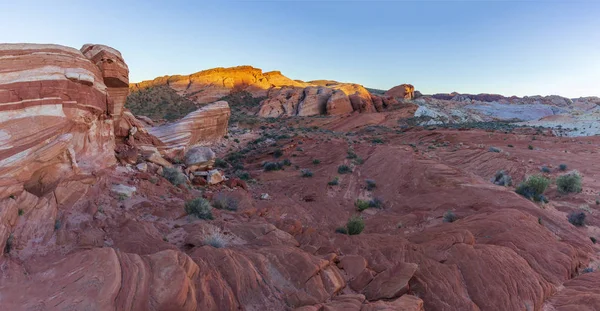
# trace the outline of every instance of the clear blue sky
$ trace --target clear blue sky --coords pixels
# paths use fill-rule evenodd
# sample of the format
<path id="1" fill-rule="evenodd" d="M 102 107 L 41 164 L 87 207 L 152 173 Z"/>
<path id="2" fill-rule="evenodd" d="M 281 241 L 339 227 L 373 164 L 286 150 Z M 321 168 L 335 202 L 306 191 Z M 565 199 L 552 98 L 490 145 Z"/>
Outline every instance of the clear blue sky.
<path id="1" fill-rule="evenodd" d="M 17 1 L 0 0 L 0 42 L 21 42 L 54 43 L 80 48 L 84 43 L 103 43 L 120 50 L 129 66 L 131 82 L 136 82 L 164 75 L 187 74 L 209 68 L 250 65 L 267 70 L 279 70 L 292 79 L 328 79 L 359 83 L 369 87 L 384 89 L 403 83 L 411 83 L 423 93 L 451 92 L 472 93 L 486 92 L 507 95 L 559 95 L 573 97 L 588 95 L 600 96 L 600 2 L 546 1 L 509 2 L 505 1 L 421 2 L 265 1 L 212 2 L 196 1 Z"/>

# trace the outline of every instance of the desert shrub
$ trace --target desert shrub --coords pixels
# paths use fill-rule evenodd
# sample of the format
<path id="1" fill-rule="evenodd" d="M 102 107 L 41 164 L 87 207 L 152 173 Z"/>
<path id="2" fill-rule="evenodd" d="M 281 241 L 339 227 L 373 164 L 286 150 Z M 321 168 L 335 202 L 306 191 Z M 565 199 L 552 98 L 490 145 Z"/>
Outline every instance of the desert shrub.
<path id="1" fill-rule="evenodd" d="M 349 235 L 357 235 L 361 233 L 364 230 L 365 226 L 364 220 L 361 217 L 357 216 L 352 216 L 348 221 L 346 225 L 347 229 Z"/>
<path id="2" fill-rule="evenodd" d="M 339 227 L 335 229 L 336 234 L 337 233 L 344 234 L 348 234 L 348 231 L 346 227 Z"/>
<path id="3" fill-rule="evenodd" d="M 492 182 L 497 185 L 505 186 L 505 187 L 513 185 L 512 184 L 512 179 L 510 175 L 505 171 L 504 170 L 500 170 L 499 172 L 498 170 L 492 179 Z"/>
<path id="4" fill-rule="evenodd" d="M 582 191 L 582 179 L 580 174 L 576 171 L 573 171 L 566 174 L 559 176 L 556 180 L 557 188 L 559 192 L 564 193 L 578 193 Z"/>
<path id="5" fill-rule="evenodd" d="M 340 174 L 344 174 L 351 173 L 352 171 L 352 170 L 349 166 L 345 165 L 342 165 L 338 166 L 338 173 Z"/>
<path id="6" fill-rule="evenodd" d="M 443 216 L 443 221 L 449 223 L 451 223 L 457 220 L 459 218 L 451 211 L 447 211 Z"/>
<path id="7" fill-rule="evenodd" d="M 523 182 L 517 187 L 516 192 L 521 195 L 531 200 L 538 201 L 542 201 L 543 198 L 542 195 L 549 185 L 550 184 L 550 180 L 541 175 L 531 175 Z"/>
<path id="8" fill-rule="evenodd" d="M 532 145 L 528 145 L 528 149 L 531 150 L 535 149 L 534 148 Z"/>
<path id="9" fill-rule="evenodd" d="M 263 165 L 263 169 L 266 171 L 275 171 L 280 170 L 282 169 L 282 165 L 280 163 L 276 162 L 265 162 Z"/>
<path id="10" fill-rule="evenodd" d="M 575 226 L 582 227 L 580 226 L 584 226 L 586 216 L 584 212 L 572 212 L 566 217 L 568 217 L 568 221 Z"/>
<path id="11" fill-rule="evenodd" d="M 224 160 L 220 158 L 216 158 L 214 166 L 217 167 L 222 168 L 226 168 L 228 167 L 228 163 Z"/>
<path id="12" fill-rule="evenodd" d="M 512 144 L 508 144 L 507 147 L 513 148 L 514 146 Z"/>
<path id="13" fill-rule="evenodd" d="M 380 138 L 375 138 L 374 140 L 373 138 L 371 142 L 374 144 L 384 144 L 384 141 Z"/>
<path id="14" fill-rule="evenodd" d="M 357 157 L 359 158 L 354 159 L 354 163 L 360 165 L 361 165 L 365 162 L 364 161 L 361 157 Z"/>
<path id="15" fill-rule="evenodd" d="M 320 164 L 320 160 L 318 159 L 313 159 L 312 162 L 315 166 L 316 165 Z"/>
<path id="16" fill-rule="evenodd" d="M 383 201 L 381 199 L 377 198 L 374 198 L 369 201 L 369 207 L 376 208 L 383 208 Z"/>
<path id="17" fill-rule="evenodd" d="M 591 267 L 586 267 L 586 268 L 582 270 L 581 274 L 584 274 L 593 272 L 595 270 Z"/>
<path id="18" fill-rule="evenodd" d="M 169 181 L 173 185 L 177 186 L 186 182 L 186 178 L 184 174 L 176 168 L 172 168 L 164 167 L 163 170 L 163 177 Z"/>
<path id="19" fill-rule="evenodd" d="M 370 206 L 369 201 L 366 201 L 358 199 L 355 202 L 355 207 L 359 210 L 357 211 L 362 211 L 368 209 Z"/>
<path id="20" fill-rule="evenodd" d="M 501 150 L 495 147 L 491 147 L 487 150 L 490 152 L 500 153 L 501 151 Z"/>
<path id="21" fill-rule="evenodd" d="M 188 215 L 192 215 L 200 219 L 213 219 L 212 211 L 212 207 L 206 199 L 200 197 L 195 199 L 190 200 L 185 203 L 185 210 Z"/>
<path id="22" fill-rule="evenodd" d="M 236 211 L 238 208 L 239 203 L 237 199 L 231 196 L 224 193 L 218 193 L 212 200 L 212 206 L 218 209 L 223 209 L 232 211 Z"/>
<path id="23" fill-rule="evenodd" d="M 566 171 L 568 167 L 566 164 L 560 164 L 559 166 L 559 170 L 562 171 Z"/>
<path id="24" fill-rule="evenodd" d="M 284 159 L 282 162 L 283 165 L 286 166 L 291 166 L 292 163 L 291 162 L 289 159 Z"/>
<path id="25" fill-rule="evenodd" d="M 304 177 L 311 177 L 313 176 L 313 172 L 311 170 L 307 169 L 301 169 L 301 176 Z"/>
<path id="26" fill-rule="evenodd" d="M 244 180 L 246 181 L 251 179 L 251 175 L 246 171 L 238 171 L 237 173 L 236 171 L 236 176 L 242 180 Z"/>
<path id="27" fill-rule="evenodd" d="M 303 148 L 299 147 L 298 148 L 297 146 L 296 151 L 302 152 L 303 150 Z"/>
<path id="28" fill-rule="evenodd" d="M 339 177 L 335 177 L 334 179 L 328 182 L 328 185 L 332 186 L 339 185 Z"/>
<path id="29" fill-rule="evenodd" d="M 367 187 L 365 188 L 370 191 L 376 188 L 376 182 L 374 180 L 370 179 L 366 179 L 366 182 L 365 180 Z"/>
<path id="30" fill-rule="evenodd" d="M 592 242 L 592 243 L 596 244 L 597 243 L 597 239 L 594 237 L 590 237 L 590 239 Z"/>
<path id="31" fill-rule="evenodd" d="M 273 152 L 273 156 L 276 158 L 278 158 L 282 156 L 283 154 L 282 150 L 278 149 L 277 149 Z"/>
<path id="32" fill-rule="evenodd" d="M 209 245 L 216 248 L 222 248 L 227 246 L 229 242 L 229 238 L 222 233 L 218 228 L 212 227 L 212 228 L 207 231 L 209 232 L 205 232 L 204 242 L 203 240 L 204 245 Z"/>
<path id="33" fill-rule="evenodd" d="M 349 159 L 353 159 L 357 158 L 357 154 L 351 149 L 350 148 L 347 152 L 347 158 Z"/>
<path id="34" fill-rule="evenodd" d="M 24 210 L 20 208 L 19 210 L 18 208 L 18 216 L 22 216 L 24 214 Z"/>
<path id="35" fill-rule="evenodd" d="M 541 171 L 541 172 L 546 173 L 551 173 L 551 169 L 550 168 L 546 166 L 542 166 Z"/>

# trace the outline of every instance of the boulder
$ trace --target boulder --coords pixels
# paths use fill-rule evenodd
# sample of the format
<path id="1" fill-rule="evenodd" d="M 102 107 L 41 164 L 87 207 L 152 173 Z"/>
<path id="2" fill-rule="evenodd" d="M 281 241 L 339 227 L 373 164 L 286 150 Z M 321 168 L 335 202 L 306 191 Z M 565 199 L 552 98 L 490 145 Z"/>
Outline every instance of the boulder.
<path id="1" fill-rule="evenodd" d="M 185 165 L 189 167 L 192 166 L 196 166 L 200 168 L 211 166 L 213 165 L 216 157 L 214 153 L 211 148 L 202 146 L 196 146 L 191 148 L 186 152 L 185 157 Z"/>
<path id="2" fill-rule="evenodd" d="M 209 184 L 214 185 L 212 184 L 217 184 L 223 182 L 225 179 L 221 172 L 215 169 L 209 171 L 206 179 L 208 183 Z"/>
<path id="3" fill-rule="evenodd" d="M 327 103 L 332 94 L 332 89 L 323 87 L 308 87 L 304 89 L 304 97 L 300 103 L 298 107 L 298 116 L 307 116 L 322 115 L 327 112 Z"/>
<path id="4" fill-rule="evenodd" d="M 222 138 L 227 132 L 228 122 L 230 114 L 230 109 L 228 103 L 224 101 L 219 101 L 214 103 L 207 105 L 187 115 L 182 119 L 176 122 L 155 127 L 149 128 L 147 132 L 157 138 L 163 145 L 157 147 L 160 152 L 166 155 L 180 150 L 184 150 L 190 146 L 202 143 L 214 142 Z"/>
<path id="5" fill-rule="evenodd" d="M 384 299 L 390 299 L 398 297 L 408 292 L 409 281 L 413 276 L 419 265 L 412 263 L 407 263 L 401 262 L 393 267 L 389 268 L 375 276 L 375 278 L 364 288 L 363 293 L 369 301 Z"/>
<path id="6" fill-rule="evenodd" d="M 413 85 L 409 84 L 402 84 L 392 88 L 385 92 L 385 96 L 390 96 L 395 98 L 408 99 L 413 99 L 415 96 L 415 90 Z"/>
<path id="7" fill-rule="evenodd" d="M 133 186 L 129 186 L 121 184 L 116 184 L 111 187 L 111 191 L 119 196 L 132 197 L 134 193 L 135 193 L 137 189 Z"/>

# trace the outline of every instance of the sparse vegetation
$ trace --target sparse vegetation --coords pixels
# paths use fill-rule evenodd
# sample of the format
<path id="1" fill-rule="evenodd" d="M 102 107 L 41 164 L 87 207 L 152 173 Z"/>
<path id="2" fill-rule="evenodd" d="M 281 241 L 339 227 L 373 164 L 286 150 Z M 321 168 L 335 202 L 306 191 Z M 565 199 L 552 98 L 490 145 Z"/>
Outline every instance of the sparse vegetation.
<path id="1" fill-rule="evenodd" d="M 546 173 L 551 173 L 551 169 L 550 168 L 546 166 L 542 166 L 541 168 L 541 172 Z"/>
<path id="2" fill-rule="evenodd" d="M 339 177 L 335 177 L 334 179 L 328 182 L 328 185 L 332 186 L 339 185 Z"/>
<path id="3" fill-rule="evenodd" d="M 209 219 L 207 220 L 213 219 L 212 211 L 212 207 L 206 199 L 199 197 L 200 198 L 193 199 L 185 203 L 185 210 L 188 215 L 192 215 L 200 219 Z"/>
<path id="4" fill-rule="evenodd" d="M 377 197 L 372 199 L 369 202 L 369 207 L 374 208 L 383 208 L 383 201 Z"/>
<path id="5" fill-rule="evenodd" d="M 246 181 L 251 179 L 251 175 L 246 171 L 238 171 L 237 173 L 236 171 L 236 176 L 242 180 L 244 180 Z"/>
<path id="6" fill-rule="evenodd" d="M 228 167 L 228 163 L 224 160 L 220 158 L 216 158 L 214 166 L 217 167 L 222 168 L 226 168 Z"/>
<path id="7" fill-rule="evenodd" d="M 186 115 L 198 109 L 196 103 L 189 99 L 180 95 L 173 89 L 167 85 L 150 87 L 142 90 L 132 92 L 127 98 L 125 105 L 134 115 L 143 115 L 155 120 L 160 119 L 165 119 L 169 121 L 182 118 Z"/>
<path id="8" fill-rule="evenodd" d="M 368 209 L 370 206 L 369 202 L 364 200 L 357 199 L 355 202 L 355 207 L 359 210 L 357 211 L 362 211 Z"/>
<path id="9" fill-rule="evenodd" d="M 282 162 L 283 165 L 286 166 L 291 166 L 292 163 L 291 162 L 289 159 L 284 159 Z"/>
<path id="10" fill-rule="evenodd" d="M 514 146 L 512 144 L 508 144 L 507 147 L 513 148 Z"/>
<path id="11" fill-rule="evenodd" d="M 488 151 L 491 152 L 499 153 L 502 151 L 498 148 L 494 147 L 489 147 Z"/>
<path id="12" fill-rule="evenodd" d="M 204 245 L 209 245 L 216 248 L 222 248 L 227 246 L 229 242 L 229 241 L 228 237 L 223 234 L 220 229 L 219 229 L 215 227 L 211 227 L 205 234 L 204 241 L 203 240 Z"/>
<path id="13" fill-rule="evenodd" d="M 384 144 L 384 140 L 383 140 L 380 138 L 375 138 L 370 141 L 374 144 Z"/>
<path id="14" fill-rule="evenodd" d="M 163 177 L 169 181 L 169 182 L 175 186 L 177 186 L 186 182 L 186 178 L 184 174 L 176 168 L 172 168 L 164 167 L 163 170 Z"/>
<path id="15" fill-rule="evenodd" d="M 365 226 L 364 220 L 359 216 L 352 216 L 348 221 L 346 225 L 347 229 L 349 235 L 357 235 L 361 233 L 364 230 Z"/>
<path id="16" fill-rule="evenodd" d="M 597 243 L 597 239 L 594 237 L 590 237 L 590 239 L 594 245 L 595 244 Z"/>
<path id="17" fill-rule="evenodd" d="M 225 193 L 220 193 L 213 197 L 212 202 L 213 207 L 219 209 L 223 209 L 231 211 L 236 211 L 238 208 L 239 203 L 237 199 Z"/>
<path id="18" fill-rule="evenodd" d="M 339 166 L 338 167 L 338 173 L 341 174 L 345 174 L 352 173 L 352 169 L 349 166 L 345 165 L 341 165 Z"/>
<path id="19" fill-rule="evenodd" d="M 370 179 L 366 179 L 365 181 L 367 186 L 366 187 L 367 190 L 370 191 L 371 191 L 377 187 L 376 184 L 375 180 Z"/>
<path id="20" fill-rule="evenodd" d="M 559 192 L 564 193 L 578 193 L 582 191 L 582 179 L 580 174 L 576 171 L 573 171 L 566 174 L 559 176 L 556 180 L 557 188 Z"/>
<path id="21" fill-rule="evenodd" d="M 24 210 L 20 208 L 19 210 L 18 208 L 18 216 L 22 216 L 24 214 Z"/>
<path id="22" fill-rule="evenodd" d="M 320 160 L 318 159 L 313 159 L 312 162 L 315 166 L 316 165 L 320 164 Z"/>
<path id="23" fill-rule="evenodd" d="M 313 176 L 313 172 L 309 169 L 301 169 L 301 176 L 304 177 L 311 177 Z"/>
<path id="24" fill-rule="evenodd" d="M 505 171 L 501 170 L 497 172 L 496 173 L 492 179 L 492 182 L 497 185 L 508 187 L 508 186 L 512 186 L 512 179 L 510 175 Z"/>
<path id="25" fill-rule="evenodd" d="M 535 149 L 534 148 L 532 145 L 528 145 L 528 149 L 531 150 Z"/>
<path id="26" fill-rule="evenodd" d="M 351 149 L 350 148 L 347 152 L 347 158 L 350 159 L 354 159 L 358 157 L 356 153 Z"/>
<path id="27" fill-rule="evenodd" d="M 529 199 L 537 202 L 542 201 L 545 199 L 542 195 L 550 184 L 550 180 L 541 175 L 532 175 L 527 178 L 524 182 L 520 183 L 516 190 L 517 193 Z"/>
<path id="28" fill-rule="evenodd" d="M 562 171 L 566 171 L 568 167 L 566 164 L 560 164 L 559 166 L 559 170 Z"/>
<path id="29" fill-rule="evenodd" d="M 586 215 L 584 212 L 572 212 L 566 217 L 568 217 L 568 221 L 575 226 L 580 227 L 585 225 L 585 221 Z"/>
<path id="30" fill-rule="evenodd" d="M 278 158 L 282 156 L 283 154 L 282 150 L 281 149 L 277 149 L 273 152 L 273 156 L 276 158 Z"/>
<path id="31" fill-rule="evenodd" d="M 62 224 L 60 220 L 61 219 L 57 219 L 55 220 L 54 229 L 55 231 L 60 229 Z"/>
<path id="32" fill-rule="evenodd" d="M 264 172 L 265 171 L 275 171 L 280 170 L 282 169 L 282 165 L 280 163 L 276 162 L 265 162 L 263 165 Z"/>
<path id="33" fill-rule="evenodd" d="M 354 163 L 358 165 L 362 165 L 364 162 L 364 161 L 361 157 L 357 157 L 359 158 L 354 159 Z"/>
<path id="34" fill-rule="evenodd" d="M 457 220 L 459 218 L 451 211 L 447 211 L 443 216 L 443 221 L 449 223 L 451 223 Z"/>

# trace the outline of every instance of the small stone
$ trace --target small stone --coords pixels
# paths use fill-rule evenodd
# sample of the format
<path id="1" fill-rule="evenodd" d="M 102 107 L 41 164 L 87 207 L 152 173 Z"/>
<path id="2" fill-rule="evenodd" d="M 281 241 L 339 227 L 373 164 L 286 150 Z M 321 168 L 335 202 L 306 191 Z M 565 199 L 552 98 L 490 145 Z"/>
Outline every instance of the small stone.
<path id="1" fill-rule="evenodd" d="M 214 185 L 212 184 L 217 184 L 224 181 L 225 178 L 224 177 L 222 174 L 222 173 L 215 169 L 215 170 L 208 171 L 207 180 L 208 184 Z"/>
<path id="2" fill-rule="evenodd" d="M 144 162 L 142 163 L 140 163 L 136 165 L 137 170 L 141 172 L 147 172 L 148 168 L 148 165 Z"/>
<path id="3" fill-rule="evenodd" d="M 264 193 L 262 194 L 261 194 L 260 198 L 263 200 L 268 200 L 270 197 L 268 193 Z"/>
<path id="4" fill-rule="evenodd" d="M 132 195 L 136 192 L 137 188 L 133 186 L 129 186 L 121 184 L 117 184 L 112 186 L 111 191 L 116 194 L 120 196 L 132 197 Z"/>

